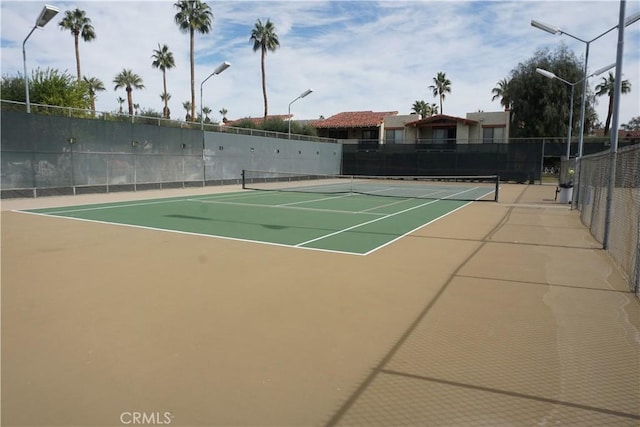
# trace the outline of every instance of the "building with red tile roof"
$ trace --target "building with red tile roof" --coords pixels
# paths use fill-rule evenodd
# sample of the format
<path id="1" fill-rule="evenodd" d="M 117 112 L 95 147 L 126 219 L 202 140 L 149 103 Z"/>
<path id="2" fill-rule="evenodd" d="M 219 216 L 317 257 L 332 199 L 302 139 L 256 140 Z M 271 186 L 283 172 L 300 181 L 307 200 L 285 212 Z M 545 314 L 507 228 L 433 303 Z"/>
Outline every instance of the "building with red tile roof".
<path id="1" fill-rule="evenodd" d="M 353 112 L 342 112 L 325 119 L 313 122 L 312 124 L 318 131 L 318 136 L 346 140 L 359 140 L 378 141 L 383 138 L 384 126 L 384 117 L 397 115 L 398 111 L 384 111 L 380 112 L 368 111 L 355 111 Z"/>

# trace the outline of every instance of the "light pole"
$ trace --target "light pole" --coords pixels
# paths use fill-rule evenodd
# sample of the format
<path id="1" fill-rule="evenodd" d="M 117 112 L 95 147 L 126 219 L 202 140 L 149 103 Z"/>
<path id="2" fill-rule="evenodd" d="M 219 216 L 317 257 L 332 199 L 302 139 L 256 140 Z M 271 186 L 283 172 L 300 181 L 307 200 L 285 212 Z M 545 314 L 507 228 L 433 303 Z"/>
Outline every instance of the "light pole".
<path id="1" fill-rule="evenodd" d="M 307 89 L 306 91 L 299 95 L 299 96 L 289 103 L 288 108 L 288 138 L 291 139 L 291 106 L 296 100 L 300 99 L 305 97 L 314 91 L 311 89 Z"/>
<path id="2" fill-rule="evenodd" d="M 573 102 L 574 94 L 574 86 L 586 79 L 580 79 L 579 81 L 572 83 L 566 80 L 565 80 L 551 72 L 540 68 L 536 68 L 536 72 L 548 78 L 553 79 L 557 79 L 563 82 L 571 87 L 570 104 L 569 114 L 568 135 L 567 140 L 566 155 L 567 161 L 570 157 L 570 147 L 572 135 Z M 599 75 L 612 68 L 617 64 L 613 63 L 609 65 L 600 69 L 588 76 L 587 75 L 587 79 L 594 76 Z"/>
<path id="3" fill-rule="evenodd" d="M 208 76 L 203 80 L 200 86 L 200 97 L 201 103 L 200 107 L 201 123 L 201 130 L 203 130 L 203 86 L 206 81 L 213 76 L 221 73 L 225 70 L 230 67 L 231 64 L 226 61 L 221 64 Z M 203 138 L 203 144 L 204 142 L 204 136 Z M 203 148 L 204 150 L 204 145 Z M 204 156 L 204 151 L 203 154 Z"/>
<path id="4" fill-rule="evenodd" d="M 584 40 L 562 30 L 558 27 L 542 23 L 538 21 L 532 20 L 531 25 L 536 28 L 552 34 L 563 34 L 581 42 L 585 43 L 586 47 L 583 75 L 583 84 L 581 104 L 580 126 L 580 130 L 578 152 L 578 158 L 582 157 L 583 150 L 585 119 L 585 106 L 587 86 L 587 70 L 590 44 L 618 27 L 619 25 L 614 26 L 591 40 Z M 640 13 L 636 13 L 628 18 L 624 21 L 624 27 L 628 26 L 640 20 Z"/>
<path id="5" fill-rule="evenodd" d="M 30 113 L 29 83 L 27 73 L 26 56 L 26 52 L 25 45 L 28 39 L 37 27 L 43 28 L 53 17 L 59 13 L 59 9 L 55 7 L 49 5 L 45 5 L 42 10 L 36 21 L 36 23 L 25 39 L 22 46 L 23 56 L 24 75 L 25 85 L 26 111 Z"/>

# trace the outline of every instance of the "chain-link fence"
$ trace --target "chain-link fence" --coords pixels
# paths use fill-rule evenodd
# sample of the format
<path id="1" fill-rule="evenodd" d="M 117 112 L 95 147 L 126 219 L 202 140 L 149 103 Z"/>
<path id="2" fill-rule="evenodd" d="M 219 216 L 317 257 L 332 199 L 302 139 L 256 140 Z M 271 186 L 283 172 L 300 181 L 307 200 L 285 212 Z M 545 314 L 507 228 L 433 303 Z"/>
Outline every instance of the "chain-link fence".
<path id="1" fill-rule="evenodd" d="M 604 243 L 608 192 L 610 179 L 614 179 L 613 192 L 611 196 L 610 225 L 607 250 L 626 276 L 633 291 L 640 297 L 640 144 L 619 149 L 616 158 L 615 178 L 610 176 L 610 153 L 606 152 L 583 157 L 579 165 L 579 181 L 576 205 L 580 211 L 582 221 L 590 230 L 592 235 L 600 242 Z"/>

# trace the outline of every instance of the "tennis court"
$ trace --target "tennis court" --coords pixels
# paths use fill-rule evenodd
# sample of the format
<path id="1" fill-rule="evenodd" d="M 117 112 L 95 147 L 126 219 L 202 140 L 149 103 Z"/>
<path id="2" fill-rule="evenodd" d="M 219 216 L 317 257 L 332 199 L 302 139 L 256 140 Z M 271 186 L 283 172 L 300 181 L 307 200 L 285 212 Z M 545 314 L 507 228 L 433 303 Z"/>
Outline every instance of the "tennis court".
<path id="1" fill-rule="evenodd" d="M 191 196 L 150 200 L 28 210 L 32 214 L 47 215 L 112 224 L 293 247 L 361 255 L 367 255 L 426 225 L 455 211 L 475 200 L 495 200 L 497 184 L 494 176 L 483 182 L 477 177 L 471 182 L 459 178 L 446 182 L 411 179 L 407 180 L 358 177 L 306 175 L 269 172 L 245 171 L 244 191 L 225 194 Z"/>

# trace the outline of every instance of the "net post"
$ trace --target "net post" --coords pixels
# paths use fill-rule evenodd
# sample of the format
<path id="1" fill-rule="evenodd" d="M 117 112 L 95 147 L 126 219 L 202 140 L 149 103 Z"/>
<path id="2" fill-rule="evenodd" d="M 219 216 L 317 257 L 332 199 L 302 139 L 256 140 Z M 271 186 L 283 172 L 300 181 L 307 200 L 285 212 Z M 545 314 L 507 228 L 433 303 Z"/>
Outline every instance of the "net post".
<path id="1" fill-rule="evenodd" d="M 242 185 L 242 189 L 246 189 L 245 180 L 245 169 L 243 169 L 241 175 Z"/>
<path id="2" fill-rule="evenodd" d="M 494 201 L 498 203 L 499 195 L 500 176 L 496 175 L 495 190 L 494 195 L 495 193 Z"/>

